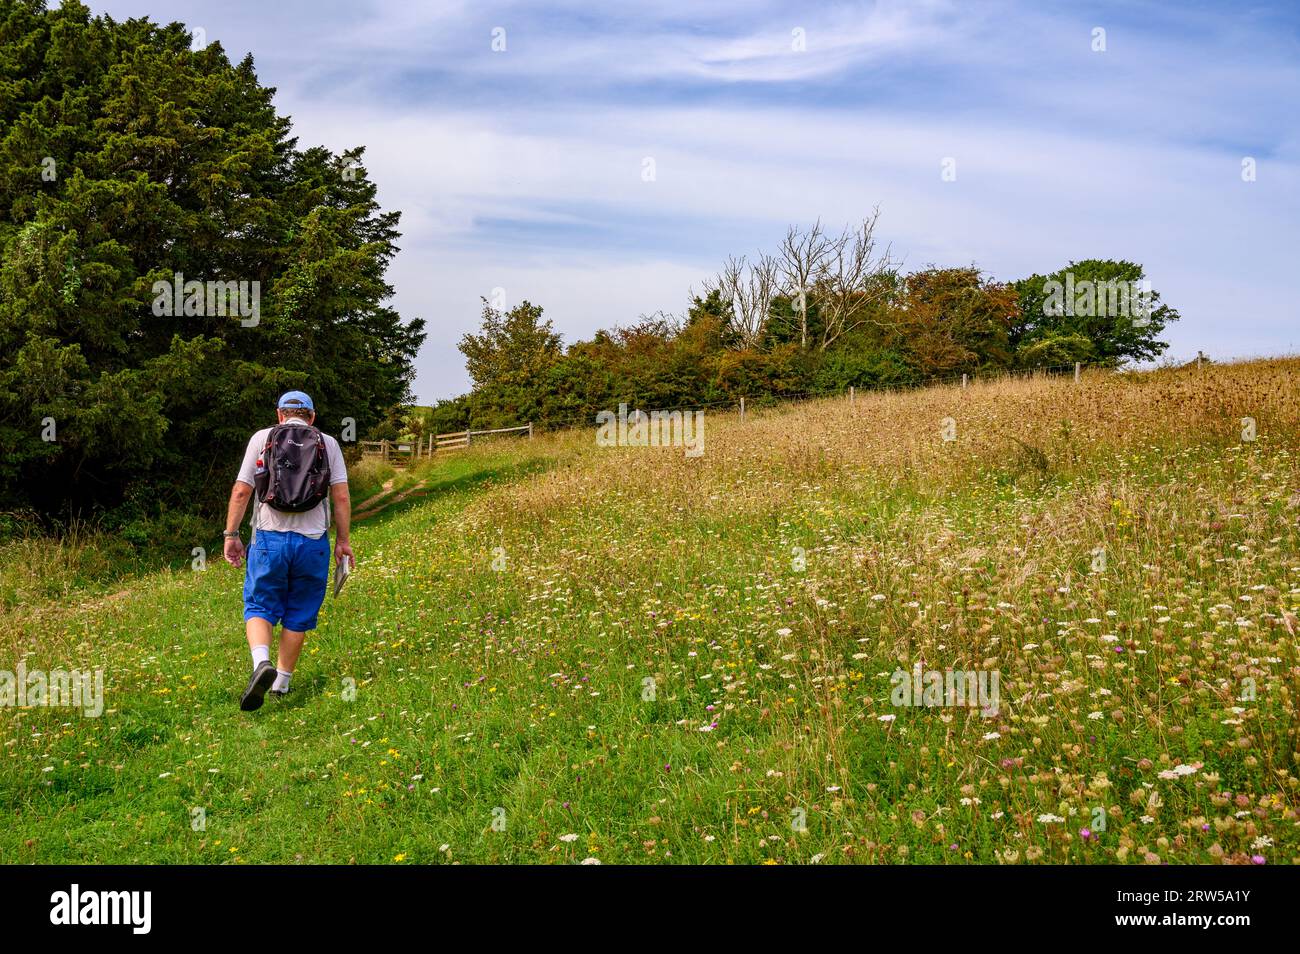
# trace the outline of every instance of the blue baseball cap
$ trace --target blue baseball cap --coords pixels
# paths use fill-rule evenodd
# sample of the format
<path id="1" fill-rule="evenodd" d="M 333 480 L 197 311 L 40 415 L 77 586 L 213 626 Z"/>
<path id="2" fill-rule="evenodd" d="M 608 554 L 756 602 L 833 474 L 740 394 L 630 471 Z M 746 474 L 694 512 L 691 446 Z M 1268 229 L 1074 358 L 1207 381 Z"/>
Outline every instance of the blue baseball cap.
<path id="1" fill-rule="evenodd" d="M 279 399 L 277 407 L 280 409 L 295 409 L 299 410 L 304 409 L 314 412 L 314 405 L 310 396 L 301 391 L 290 391 L 283 394 Z"/>

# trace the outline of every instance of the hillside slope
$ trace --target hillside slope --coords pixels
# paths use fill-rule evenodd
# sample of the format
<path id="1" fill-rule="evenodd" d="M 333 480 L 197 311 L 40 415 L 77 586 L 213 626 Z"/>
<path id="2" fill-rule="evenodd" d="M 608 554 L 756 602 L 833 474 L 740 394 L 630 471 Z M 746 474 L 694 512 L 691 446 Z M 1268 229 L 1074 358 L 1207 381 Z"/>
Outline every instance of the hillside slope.
<path id="1" fill-rule="evenodd" d="M 357 527 L 358 571 L 307 646 L 290 699 L 247 716 L 235 704 L 247 672 L 238 573 L 223 565 L 202 572 L 155 575 L 107 602 L 23 607 L 7 617 L 0 666 L 104 668 L 107 712 L 98 719 L 63 710 L 1 709 L 0 852 L 6 862 L 865 862 L 1291 862 L 1298 859 L 1295 612 L 1300 602 L 1300 361 L 1290 359 L 1146 374 L 1002 382 L 817 403 L 747 415 L 708 415 L 704 456 L 688 459 L 680 448 L 597 447 L 589 430 L 473 451 L 435 464 L 421 495 Z M 918 672 L 971 671 L 997 684 L 996 706 L 900 705 L 896 685 Z"/>

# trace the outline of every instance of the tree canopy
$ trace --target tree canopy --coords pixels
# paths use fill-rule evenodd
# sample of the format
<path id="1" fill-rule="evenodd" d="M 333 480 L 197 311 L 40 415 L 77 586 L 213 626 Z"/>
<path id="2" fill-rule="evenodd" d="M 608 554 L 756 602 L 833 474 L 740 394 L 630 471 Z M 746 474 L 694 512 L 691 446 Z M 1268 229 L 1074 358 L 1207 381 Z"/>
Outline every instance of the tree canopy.
<path id="1" fill-rule="evenodd" d="M 274 399 L 283 390 L 300 388 L 313 394 L 322 427 L 336 431 L 350 417 L 360 434 L 409 397 L 413 358 L 424 337 L 422 320 L 404 321 L 386 302 L 393 292 L 384 276 L 397 247 L 399 213 L 380 209 L 359 148 L 336 154 L 320 147 L 301 148 L 272 102 L 275 90 L 259 84 L 251 55 L 234 64 L 216 42 L 200 48 L 183 25 L 95 16 L 77 1 L 49 10 L 42 0 L 0 0 L 0 463 L 0 504 L 49 512 L 177 507 L 216 501 L 228 488 L 233 463 L 252 429 L 273 421 Z"/>
<path id="2" fill-rule="evenodd" d="M 1157 357 L 1168 347 L 1159 336 L 1178 315 L 1148 284 L 1140 264 L 1088 258 L 1052 273 L 1006 283 L 984 274 L 977 266 L 927 267 L 905 275 L 875 238 L 875 212 L 859 226 L 833 235 L 817 225 L 791 228 L 777 253 L 729 259 L 679 318 L 660 315 L 594 334 L 565 348 L 540 306 L 527 301 L 507 310 L 484 305 L 483 333 L 466 335 L 460 343 L 474 384 L 471 394 L 438 404 L 428 423 L 439 430 L 510 425 L 526 421 L 555 424 L 577 422 L 623 402 L 645 409 L 730 403 L 742 396 L 753 402 L 805 395 L 841 393 L 849 387 L 903 386 L 967 373 L 1068 367 L 1077 362 L 1108 366 Z"/>

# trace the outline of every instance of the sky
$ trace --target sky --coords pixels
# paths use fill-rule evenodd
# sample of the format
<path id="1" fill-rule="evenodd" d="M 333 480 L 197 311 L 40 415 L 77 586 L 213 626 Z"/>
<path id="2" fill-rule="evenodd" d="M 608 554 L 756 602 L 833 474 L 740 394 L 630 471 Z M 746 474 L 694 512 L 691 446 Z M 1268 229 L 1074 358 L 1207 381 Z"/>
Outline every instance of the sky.
<path id="1" fill-rule="evenodd" d="M 1154 289 L 1183 316 L 1166 334 L 1172 359 L 1293 354 L 1300 339 L 1296 257 L 1300 251 L 1300 5 L 1292 3 L 1123 2 L 779 2 L 724 0 L 471 2 L 400 0 L 89 0 L 96 13 L 182 22 L 238 60 L 247 52 L 303 146 L 366 147 L 363 163 L 384 208 L 402 212 L 400 251 L 388 273 L 399 313 L 428 323 L 413 391 L 421 404 L 463 393 L 471 386 L 456 341 L 479 326 L 483 297 L 541 305 L 567 344 L 658 311 L 678 314 L 727 257 L 773 251 L 788 227 L 821 221 L 836 231 L 880 210 L 878 232 L 908 268 L 976 264 L 994 279 L 1013 280 L 1089 257 L 1141 262 Z"/>

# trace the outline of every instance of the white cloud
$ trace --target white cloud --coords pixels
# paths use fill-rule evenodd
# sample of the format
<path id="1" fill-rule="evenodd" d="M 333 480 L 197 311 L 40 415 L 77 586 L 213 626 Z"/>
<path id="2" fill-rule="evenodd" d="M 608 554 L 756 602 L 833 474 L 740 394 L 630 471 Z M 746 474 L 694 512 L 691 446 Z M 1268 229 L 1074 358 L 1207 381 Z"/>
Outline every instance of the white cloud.
<path id="1" fill-rule="evenodd" d="M 685 0 L 594 8 L 586 2 L 413 4 L 400 0 L 342 4 L 176 1 L 164 15 L 202 26 L 236 58 L 249 48 L 304 145 L 367 146 L 366 163 L 385 207 L 403 211 L 401 251 L 391 274 L 400 311 L 430 321 L 416 392 L 426 400 L 463 391 L 466 381 L 455 341 L 478 322 L 480 296 L 498 285 L 542 305 L 568 340 L 657 309 L 682 310 L 688 289 L 726 256 L 771 246 L 788 224 L 821 218 L 834 227 L 881 204 L 881 228 L 910 266 L 971 263 L 1007 280 L 1093 256 L 1140 260 L 1155 286 L 1185 317 L 1169 334 L 1175 355 L 1256 353 L 1287 348 L 1297 322 L 1290 255 L 1300 237 L 1300 144 L 1292 115 L 1300 74 L 1285 32 L 1274 29 L 1266 9 L 1101 7 L 1084 12 L 1032 4 L 860 3 L 808 6 L 770 0 Z M 157 14 L 153 0 L 105 0 L 114 15 Z M 1108 51 L 1094 55 L 1088 45 L 1094 20 L 1107 27 Z M 1238 171 L 1244 154 L 1259 159 L 1259 181 L 1243 184 Z M 490 29 L 508 29 L 508 53 L 490 53 Z M 957 182 L 940 181 L 939 161 L 957 159 Z M 789 49 L 795 27 L 806 30 L 807 52 Z M 645 156 L 656 160 L 656 182 L 640 179 Z"/>
<path id="2" fill-rule="evenodd" d="M 351 116 L 335 111 L 311 119 L 311 128 L 369 144 L 368 165 L 388 204 L 407 210 L 401 265 L 414 258 L 416 274 L 443 275 L 431 262 L 455 261 L 447 289 L 507 284 L 544 307 L 569 339 L 657 308 L 681 309 L 691 275 L 704 275 L 726 255 L 770 247 L 786 224 L 820 218 L 834 226 L 882 204 L 882 230 L 912 266 L 976 262 L 1000 278 L 1012 278 L 1087 257 L 1121 257 L 1143 262 L 1156 288 L 1185 315 L 1170 333 L 1184 355 L 1202 347 L 1241 353 L 1242 316 L 1258 322 L 1253 340 L 1268 340 L 1295 315 L 1280 314 L 1268 302 L 1289 301 L 1289 236 L 1295 236 L 1294 200 L 1277 181 L 1294 181 L 1294 167 L 1265 167 L 1266 182 L 1242 183 L 1234 155 L 1137 141 L 1101 141 L 1086 135 L 873 115 L 845 118 L 793 111 L 665 109 L 615 115 L 593 125 L 587 115 L 552 113 L 549 136 L 518 131 L 508 117 L 435 114 L 423 117 Z M 432 317 L 431 336 L 444 350 L 434 361 L 439 381 L 456 381 L 447 344 L 477 320 L 479 291 L 454 295 L 433 312 L 414 307 L 409 284 L 395 277 L 403 309 Z M 645 256 L 632 247 L 607 248 L 545 229 L 493 245 L 483 236 L 485 219 L 507 219 L 525 226 L 582 225 L 630 233 L 647 230 Z M 704 219 L 728 224 L 718 232 L 749 237 L 740 244 L 717 245 L 683 225 L 679 252 L 649 266 L 643 260 L 665 255 L 654 232 L 657 223 Z M 646 150 L 657 158 L 657 182 L 641 182 L 639 161 Z M 619 269 L 643 269 L 611 295 L 608 283 Z M 941 182 L 939 160 L 957 158 L 957 182 Z M 1248 274 L 1250 295 L 1215 293 L 1216 287 L 1238 286 Z M 1245 244 L 1224 248 L 1206 237 L 1241 235 Z M 1240 310 L 1229 318 L 1222 308 L 1230 301 Z"/>

